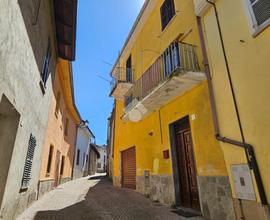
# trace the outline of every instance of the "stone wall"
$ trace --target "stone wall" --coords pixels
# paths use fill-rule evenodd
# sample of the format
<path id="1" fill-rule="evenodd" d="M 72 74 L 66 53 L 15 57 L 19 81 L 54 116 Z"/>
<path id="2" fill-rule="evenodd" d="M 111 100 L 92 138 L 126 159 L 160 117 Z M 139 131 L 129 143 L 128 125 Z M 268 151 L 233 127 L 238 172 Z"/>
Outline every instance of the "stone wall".
<path id="1" fill-rule="evenodd" d="M 55 188 L 54 185 L 55 180 L 54 179 L 50 179 L 48 180 L 40 181 L 39 185 L 39 189 L 38 198 L 42 197 L 43 195 L 52 190 Z M 71 178 L 69 177 L 65 178 L 61 178 L 60 181 L 59 185 L 63 184 L 69 181 L 71 181 Z"/>
<path id="2" fill-rule="evenodd" d="M 37 24 L 31 24 L 30 17 L 34 14 L 30 7 L 24 5 L 35 1 L 1 0 L 0 15 L 1 15 L 0 24 L 1 28 L 0 41 L 0 99 L 4 94 L 20 115 L 20 119 L 17 133 L 5 187 L 5 191 L 2 202 L 0 200 L 0 219 L 13 219 L 26 208 L 36 199 L 42 148 L 44 141 L 44 136 L 48 120 L 48 114 L 51 101 L 52 89 L 52 76 L 54 76 L 56 57 L 54 41 L 55 43 L 55 38 L 51 7 L 51 1 L 42 1 Z M 31 179 L 27 190 L 21 191 L 21 185 L 30 134 L 35 136 L 37 143 L 32 164 Z M 52 51 L 52 57 L 50 65 L 50 74 L 44 94 L 40 86 L 41 77 L 40 73 L 46 53 L 49 37 L 51 41 Z M 31 45 L 35 42 L 35 46 Z"/>
<path id="3" fill-rule="evenodd" d="M 260 204 L 259 202 L 253 201 L 243 200 L 233 199 L 233 202 L 236 214 L 236 219 L 239 220 L 245 219 L 246 220 L 270 220 L 270 206 Z"/>
<path id="4" fill-rule="evenodd" d="M 40 180 L 39 187 L 39 196 L 38 196 L 39 198 L 43 196 L 45 194 L 50 191 L 54 188 L 54 181 L 56 180 L 52 179 L 51 180 L 41 181 Z"/>
<path id="5" fill-rule="evenodd" d="M 230 185 L 228 177 L 222 176 L 212 176 L 214 177 L 206 176 L 198 176 L 198 183 L 200 198 L 201 208 L 203 216 L 210 219 L 217 220 L 234 220 L 235 218 L 234 209 L 233 205 Z"/>
<path id="6" fill-rule="evenodd" d="M 163 204 L 169 205 L 173 205 L 175 203 L 175 199 L 174 186 L 173 177 L 168 175 L 152 175 L 148 176 L 147 175 L 143 176 L 137 176 L 137 191 L 145 195 L 154 201 L 157 201 Z"/>

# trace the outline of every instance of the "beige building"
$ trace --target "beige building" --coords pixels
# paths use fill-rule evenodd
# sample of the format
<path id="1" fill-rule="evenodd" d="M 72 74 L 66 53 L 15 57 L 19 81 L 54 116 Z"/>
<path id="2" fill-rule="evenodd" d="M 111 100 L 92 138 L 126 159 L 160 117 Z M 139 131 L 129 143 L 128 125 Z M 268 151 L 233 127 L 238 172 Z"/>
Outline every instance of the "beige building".
<path id="1" fill-rule="evenodd" d="M 73 169 L 76 147 L 77 128 L 81 123 L 81 119 L 74 102 L 72 75 L 72 67 L 70 62 L 59 59 L 57 65 L 55 77 L 53 81 L 53 92 L 46 134 L 42 155 L 42 159 L 40 172 L 39 195 L 41 195 L 62 183 L 72 179 Z"/>

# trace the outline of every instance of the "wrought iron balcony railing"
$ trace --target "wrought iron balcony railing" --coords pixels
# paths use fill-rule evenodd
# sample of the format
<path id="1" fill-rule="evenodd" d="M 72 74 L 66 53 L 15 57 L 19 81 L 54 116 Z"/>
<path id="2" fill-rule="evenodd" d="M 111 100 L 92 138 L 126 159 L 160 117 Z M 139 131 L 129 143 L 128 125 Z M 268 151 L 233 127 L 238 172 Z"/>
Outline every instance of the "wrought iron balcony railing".
<path id="1" fill-rule="evenodd" d="M 113 77 L 110 83 L 111 89 L 112 92 L 118 84 L 119 83 L 128 83 L 132 84 L 134 82 L 133 77 L 133 69 L 122 68 L 120 67 L 116 67 L 115 72 L 111 75 L 113 75 Z"/>
<path id="2" fill-rule="evenodd" d="M 196 51 L 196 46 L 188 44 L 176 42 L 173 42 L 154 63 L 150 67 L 141 77 L 140 79 L 136 81 L 126 94 L 125 97 L 125 107 L 128 108 L 132 105 L 133 100 L 139 101 L 147 96 L 156 88 L 161 84 L 171 77 L 182 73 L 183 72 L 199 72 L 200 68 L 198 62 Z"/>

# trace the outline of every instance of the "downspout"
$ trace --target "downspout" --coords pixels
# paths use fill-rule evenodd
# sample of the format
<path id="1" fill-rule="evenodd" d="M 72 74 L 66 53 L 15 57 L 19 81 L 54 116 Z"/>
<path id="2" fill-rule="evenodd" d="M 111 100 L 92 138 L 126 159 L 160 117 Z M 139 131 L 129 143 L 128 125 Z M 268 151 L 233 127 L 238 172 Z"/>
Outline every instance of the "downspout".
<path id="1" fill-rule="evenodd" d="M 76 129 L 75 142 L 75 146 L 72 162 L 72 168 L 71 179 L 72 181 L 74 176 L 74 172 L 75 158 L 76 154 L 77 144 L 78 130 L 79 126 L 77 125 L 76 124 Z"/>
<path id="2" fill-rule="evenodd" d="M 216 5 L 212 1 L 205 0 L 214 7 L 215 15 L 217 22 L 220 40 L 221 41 L 222 49 L 226 66 L 227 73 L 229 80 L 230 88 L 232 93 L 235 111 L 236 111 L 237 119 L 240 130 L 242 141 L 238 141 L 225 137 L 220 134 L 220 130 L 218 121 L 216 105 L 213 86 L 210 71 L 208 59 L 207 54 L 203 32 L 201 18 L 197 16 L 197 21 L 199 32 L 201 44 L 203 55 L 203 62 L 205 69 L 208 85 L 210 101 L 211 108 L 214 126 L 215 132 L 215 136 L 218 141 L 230 144 L 244 149 L 246 157 L 248 162 L 249 168 L 253 171 L 255 179 L 258 189 L 259 195 L 262 205 L 268 205 L 268 203 L 260 173 L 255 155 L 254 149 L 252 145 L 248 144 L 245 140 L 241 122 L 240 117 L 239 110 L 237 104 L 234 88 L 232 83 L 231 74 L 226 53 L 222 34 L 218 15 Z"/>

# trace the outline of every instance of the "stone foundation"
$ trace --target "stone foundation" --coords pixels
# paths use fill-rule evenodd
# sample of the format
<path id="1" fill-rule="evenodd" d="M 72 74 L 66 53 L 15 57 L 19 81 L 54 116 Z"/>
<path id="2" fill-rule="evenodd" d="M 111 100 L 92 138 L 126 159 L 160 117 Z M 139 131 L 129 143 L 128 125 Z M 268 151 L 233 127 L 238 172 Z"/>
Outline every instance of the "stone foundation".
<path id="1" fill-rule="evenodd" d="M 67 177 L 65 178 L 61 178 L 60 181 L 59 185 L 62 184 L 66 183 L 67 182 L 71 181 L 71 177 Z"/>
<path id="2" fill-rule="evenodd" d="M 198 176 L 198 184 L 200 197 L 201 209 L 203 216 L 208 219 L 219 220 L 235 220 L 235 215 L 232 198 L 230 185 L 228 177 L 222 176 L 215 176 L 211 177 L 207 176 Z"/>
<path id="3" fill-rule="evenodd" d="M 137 191 L 147 196 L 151 199 L 155 201 L 157 201 L 163 204 L 169 205 L 173 205 L 175 202 L 175 197 L 173 181 L 173 177 L 168 175 L 151 175 L 149 176 L 137 176 Z"/>
<path id="4" fill-rule="evenodd" d="M 251 201 L 243 200 L 239 201 L 238 199 L 233 199 L 233 202 L 236 214 L 236 219 L 239 220 L 245 219 L 246 220 L 270 220 L 270 206 L 264 206 L 259 203 L 255 201 Z"/>
<path id="5" fill-rule="evenodd" d="M 121 187 L 121 178 L 116 176 L 114 176 L 113 179 L 113 185 L 116 187 Z"/>
<path id="6" fill-rule="evenodd" d="M 39 186 L 39 192 L 38 197 L 40 197 L 47 193 L 48 192 L 54 189 L 54 182 L 55 180 L 53 179 L 48 180 L 40 181 Z M 69 177 L 65 178 L 61 178 L 60 181 L 59 185 L 63 184 L 71 180 L 71 178 Z"/>
<path id="7" fill-rule="evenodd" d="M 45 194 L 50 191 L 54 188 L 54 179 L 52 179 L 50 180 L 40 181 L 39 186 L 39 197 L 43 196 Z"/>

